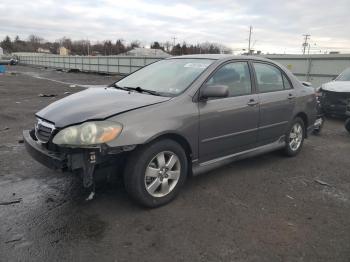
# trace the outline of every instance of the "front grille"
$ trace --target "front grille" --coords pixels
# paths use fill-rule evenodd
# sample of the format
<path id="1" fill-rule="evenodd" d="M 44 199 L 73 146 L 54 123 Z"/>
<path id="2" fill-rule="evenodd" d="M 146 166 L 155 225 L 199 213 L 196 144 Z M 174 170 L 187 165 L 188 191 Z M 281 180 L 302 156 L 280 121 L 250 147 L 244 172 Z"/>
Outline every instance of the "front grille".
<path id="1" fill-rule="evenodd" d="M 339 92 L 323 91 L 323 100 L 325 104 L 332 105 L 343 105 L 343 106 L 347 105 L 350 98 L 350 93 L 344 92 Z"/>
<path id="2" fill-rule="evenodd" d="M 53 124 L 47 122 L 40 119 L 39 118 L 38 122 L 35 127 L 35 135 L 38 140 L 43 143 L 47 143 L 50 139 L 53 131 L 54 131 L 55 128 Z"/>

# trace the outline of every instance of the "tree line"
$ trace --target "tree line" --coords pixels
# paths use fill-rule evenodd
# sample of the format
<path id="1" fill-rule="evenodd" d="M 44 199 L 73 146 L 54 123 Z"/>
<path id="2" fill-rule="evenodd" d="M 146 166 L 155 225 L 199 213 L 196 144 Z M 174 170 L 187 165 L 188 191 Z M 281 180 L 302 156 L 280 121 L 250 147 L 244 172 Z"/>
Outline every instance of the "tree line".
<path id="1" fill-rule="evenodd" d="M 23 40 L 16 36 L 13 40 L 7 35 L 0 43 L 0 45 L 3 49 L 5 53 L 22 52 L 38 52 L 38 50 L 47 50 L 53 54 L 58 54 L 60 46 L 68 49 L 71 55 L 117 55 L 125 53 L 137 47 L 142 47 L 141 41 L 135 40 L 127 43 L 122 39 L 118 39 L 114 41 L 108 40 L 92 43 L 88 40 L 71 40 L 70 38 L 64 37 L 53 42 L 47 41 L 41 37 L 34 35 L 30 35 L 27 39 Z M 154 49 L 160 49 L 170 54 L 175 55 L 197 54 L 204 53 L 208 54 L 229 53 L 232 51 L 223 45 L 207 42 L 195 44 L 189 44 L 185 42 L 172 44 L 168 41 L 163 43 L 158 41 L 155 41 L 151 43 L 150 47 Z"/>

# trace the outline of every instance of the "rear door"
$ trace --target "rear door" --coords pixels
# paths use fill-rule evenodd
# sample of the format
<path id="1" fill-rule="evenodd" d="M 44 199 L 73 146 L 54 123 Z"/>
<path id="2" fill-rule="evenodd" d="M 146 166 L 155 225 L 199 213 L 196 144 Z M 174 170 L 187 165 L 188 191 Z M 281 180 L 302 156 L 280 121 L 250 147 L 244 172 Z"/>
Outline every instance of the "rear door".
<path id="1" fill-rule="evenodd" d="M 276 141 L 279 138 L 284 135 L 288 127 L 289 121 L 291 120 L 295 104 L 295 90 L 293 89 L 290 81 L 283 71 L 276 66 L 272 64 L 261 62 L 253 62 L 253 66 L 255 73 L 257 88 L 259 93 L 260 111 L 258 138 L 259 145 L 261 145 Z"/>
<path id="2" fill-rule="evenodd" d="M 199 144 L 199 154 L 200 162 L 203 162 L 248 149 L 252 148 L 256 145 L 259 114 L 258 96 L 254 91 L 252 87 L 252 81 L 249 66 L 245 60 L 238 62 L 230 62 L 223 65 L 210 77 L 206 83 L 208 85 L 225 85 L 229 87 L 229 97 L 216 99 L 211 99 L 199 102 L 200 121 Z"/>

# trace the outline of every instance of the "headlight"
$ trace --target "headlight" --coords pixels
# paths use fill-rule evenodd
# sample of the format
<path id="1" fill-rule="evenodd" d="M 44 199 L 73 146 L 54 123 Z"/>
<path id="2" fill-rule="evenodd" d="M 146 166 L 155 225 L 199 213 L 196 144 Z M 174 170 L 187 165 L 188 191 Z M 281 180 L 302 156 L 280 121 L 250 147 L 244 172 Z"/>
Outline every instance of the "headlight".
<path id="1" fill-rule="evenodd" d="M 74 146 L 89 145 L 93 145 L 105 143 L 110 141 L 118 137 L 122 130 L 122 125 L 119 123 L 108 121 L 96 121 L 92 122 L 87 122 L 80 125 L 72 126 L 64 129 L 59 132 L 53 139 L 53 143 L 59 145 L 70 145 Z"/>

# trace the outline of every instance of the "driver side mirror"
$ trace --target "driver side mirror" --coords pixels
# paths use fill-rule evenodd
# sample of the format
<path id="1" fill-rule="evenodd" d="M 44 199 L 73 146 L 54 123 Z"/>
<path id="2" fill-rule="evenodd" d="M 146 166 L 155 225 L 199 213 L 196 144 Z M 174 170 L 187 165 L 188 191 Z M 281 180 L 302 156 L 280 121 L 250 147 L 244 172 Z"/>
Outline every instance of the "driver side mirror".
<path id="1" fill-rule="evenodd" d="M 205 85 L 201 90 L 200 94 L 200 98 L 204 100 L 208 99 L 209 98 L 223 98 L 228 97 L 229 93 L 228 86 L 224 85 Z"/>

